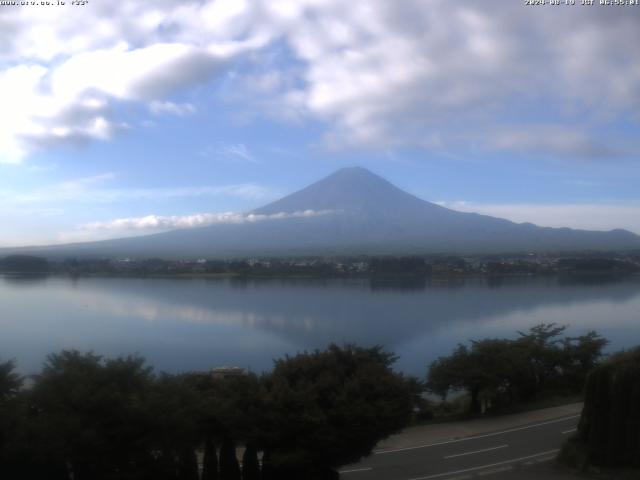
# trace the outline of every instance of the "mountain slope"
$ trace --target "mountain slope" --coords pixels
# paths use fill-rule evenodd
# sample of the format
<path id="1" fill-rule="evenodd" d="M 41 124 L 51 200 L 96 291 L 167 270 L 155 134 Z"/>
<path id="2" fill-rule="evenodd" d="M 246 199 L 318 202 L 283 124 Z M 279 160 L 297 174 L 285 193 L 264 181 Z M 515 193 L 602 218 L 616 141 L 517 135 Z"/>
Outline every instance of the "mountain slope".
<path id="1" fill-rule="evenodd" d="M 254 210 L 253 213 L 267 215 L 281 212 L 290 213 L 301 210 L 311 210 L 318 211 L 329 210 L 357 212 L 364 215 L 396 214 L 401 211 L 407 214 L 429 210 L 447 210 L 442 207 L 422 200 L 398 188 L 386 180 L 361 167 L 344 168 L 305 188 L 261 208 Z"/>
<path id="2" fill-rule="evenodd" d="M 384 254 L 437 253 L 487 253 L 537 251 L 614 250 L 640 248 L 640 237 L 623 229 L 606 232 L 540 227 L 472 213 L 457 212 L 420 199 L 401 190 L 382 178 L 362 168 L 354 167 L 341 170 L 299 191 L 251 212 L 253 221 L 237 224 L 216 224 L 195 229 L 179 230 L 149 236 L 63 246 L 23 249 L 31 253 L 54 257 L 111 257 L 115 256 L 181 258 L 265 255 Z"/>

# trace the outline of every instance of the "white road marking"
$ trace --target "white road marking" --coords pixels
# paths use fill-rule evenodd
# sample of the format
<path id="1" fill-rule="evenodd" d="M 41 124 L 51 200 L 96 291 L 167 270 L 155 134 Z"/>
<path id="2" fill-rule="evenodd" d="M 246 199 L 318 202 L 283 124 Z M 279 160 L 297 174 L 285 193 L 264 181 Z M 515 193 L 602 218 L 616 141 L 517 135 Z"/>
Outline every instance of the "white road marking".
<path id="1" fill-rule="evenodd" d="M 577 432 L 577 428 L 572 428 L 574 429 L 571 429 L 564 431 L 561 432 L 563 435 L 575 432 L 576 430 Z"/>
<path id="2" fill-rule="evenodd" d="M 511 470 L 515 467 L 512 466 L 503 466 L 505 467 L 501 467 L 481 472 L 478 473 L 478 476 L 484 476 L 503 472 Z"/>
<path id="3" fill-rule="evenodd" d="M 474 451 L 451 455 L 443 457 L 445 458 L 443 459 L 447 459 L 454 458 L 469 455 L 486 452 L 509 447 L 508 446 L 508 444 L 488 448 Z"/>
<path id="4" fill-rule="evenodd" d="M 486 465 L 448 472 L 426 476 L 420 477 L 416 477 L 409 480 L 427 480 L 452 475 L 491 468 L 502 465 L 519 462 L 520 461 L 551 454 L 557 453 L 559 449 L 547 451 L 544 452 L 514 459 L 507 460 Z"/>
<path id="5" fill-rule="evenodd" d="M 357 472 L 370 471 L 372 470 L 372 467 L 363 467 L 365 468 L 360 468 L 347 470 L 343 470 L 339 471 L 340 474 L 353 473 Z"/>
<path id="6" fill-rule="evenodd" d="M 473 440 L 495 436 L 518 431 L 534 428 L 551 424 L 558 423 L 580 417 L 580 414 L 571 416 L 526 426 L 514 428 L 498 432 L 491 433 L 457 439 L 409 447 L 377 451 L 373 452 L 374 455 L 378 455 L 425 448 Z"/>

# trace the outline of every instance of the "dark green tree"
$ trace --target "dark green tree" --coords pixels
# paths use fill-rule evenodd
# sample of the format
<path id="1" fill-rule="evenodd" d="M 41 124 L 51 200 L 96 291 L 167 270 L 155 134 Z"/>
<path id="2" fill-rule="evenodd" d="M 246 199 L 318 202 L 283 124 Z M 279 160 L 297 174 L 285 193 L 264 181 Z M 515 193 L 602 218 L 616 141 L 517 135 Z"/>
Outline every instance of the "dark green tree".
<path id="1" fill-rule="evenodd" d="M 258 459 L 257 450 L 253 444 L 247 444 L 243 455 L 242 466 L 242 480 L 260 480 L 260 467 Z"/>
<path id="2" fill-rule="evenodd" d="M 578 428 L 578 440 L 586 451 L 586 458 L 589 463 L 606 466 L 623 466 L 640 467 L 640 346 L 636 348 L 616 355 L 593 370 L 588 376 L 585 391 L 585 400 L 582 414 Z"/>
<path id="3" fill-rule="evenodd" d="M 220 453 L 220 480 L 241 480 L 241 473 L 240 468 L 236 454 L 236 446 L 234 441 L 229 437 L 225 437 L 222 443 Z"/>
<path id="4" fill-rule="evenodd" d="M 604 348 L 609 342 L 604 338 L 594 331 L 590 331 L 585 334 L 577 337 L 568 337 L 563 340 L 563 350 L 564 356 L 562 364 L 563 374 L 563 380 L 571 390 L 578 390 L 582 389 L 587 376 L 599 363 L 603 355 L 602 352 Z"/>
<path id="5" fill-rule="evenodd" d="M 227 444 L 232 440 L 244 444 L 251 444 L 256 445 L 260 436 L 260 420 L 263 415 L 263 409 L 260 392 L 260 382 L 256 375 L 246 372 L 236 372 L 230 375 L 218 377 L 207 374 L 190 374 L 188 377 L 193 387 L 197 391 L 200 403 L 198 415 L 199 430 L 201 435 L 205 440 L 205 456 L 207 451 L 212 452 L 207 457 L 208 461 L 217 463 L 214 453 L 214 442 L 222 442 Z M 227 467 L 231 464 L 231 470 L 236 471 L 229 456 L 229 462 L 223 459 L 224 454 L 221 448 L 220 455 L 220 477 L 227 474 Z M 215 468 L 206 468 L 206 475 L 214 475 Z"/>
<path id="6" fill-rule="evenodd" d="M 491 407 L 497 408 L 501 403 L 511 403 L 515 395 L 515 378 L 522 364 L 522 360 L 517 349 L 513 348 L 513 343 L 508 340 L 496 339 L 486 339 L 479 341 L 472 341 L 470 349 L 464 345 L 458 345 L 450 357 L 441 357 L 432 363 L 429 369 L 427 386 L 429 390 L 445 398 L 449 392 L 463 390 L 468 392 L 470 397 L 469 409 L 471 413 L 479 413 Z"/>
<path id="7" fill-rule="evenodd" d="M 213 381 L 214 389 L 212 394 L 214 399 L 219 431 L 223 438 L 226 436 L 234 440 L 245 444 L 250 443 L 256 444 L 260 435 L 260 421 L 264 414 L 264 408 L 261 391 L 260 382 L 256 375 L 248 372 L 219 379 Z"/>
<path id="8" fill-rule="evenodd" d="M 472 341 L 470 346 L 458 345 L 451 355 L 437 359 L 429 366 L 427 386 L 430 391 L 444 398 L 452 391 L 466 391 L 470 397 L 469 408 L 471 413 L 480 413 L 489 409 L 497 409 L 546 394 L 574 394 L 580 392 L 587 374 L 599 361 L 607 341 L 595 332 L 589 332 L 583 336 L 559 338 L 567 327 L 558 327 L 553 324 L 541 324 L 520 335 L 516 340 L 502 339 L 488 339 Z"/>
<path id="9" fill-rule="evenodd" d="M 133 474 L 141 469 L 148 459 L 148 451 L 145 441 L 149 425 L 145 405 L 145 397 L 152 379 L 150 370 L 139 357 L 129 357 L 112 360 L 105 360 L 91 353 L 84 354 L 74 351 L 65 351 L 48 357 L 41 374 L 36 378 L 29 399 L 36 413 L 32 418 L 35 434 L 47 452 L 60 463 L 69 465 L 76 480 L 109 478 L 116 474 Z"/>
<path id="10" fill-rule="evenodd" d="M 26 459 L 22 458 L 21 446 L 26 446 L 24 440 L 25 421 L 24 410 L 18 397 L 24 380 L 15 372 L 15 363 L 12 361 L 0 362 L 0 478 L 10 478 L 25 468 Z"/>
<path id="11" fill-rule="evenodd" d="M 517 343 L 526 357 L 527 375 L 528 383 L 527 387 L 529 391 L 524 392 L 526 386 L 522 385 L 523 393 L 527 396 L 534 397 L 548 385 L 557 386 L 561 372 L 561 368 L 566 358 L 560 345 L 562 341 L 561 335 L 566 330 L 567 326 L 558 326 L 554 323 L 544 324 L 533 326 L 528 332 L 518 332 L 520 336 Z"/>
<path id="12" fill-rule="evenodd" d="M 417 276 L 429 274 L 430 270 L 422 258 L 414 257 L 375 257 L 370 260 L 369 264 L 370 272 L 375 275 L 387 275 L 391 276 L 400 275 L 408 275 Z"/>
<path id="13" fill-rule="evenodd" d="M 12 255 L 0 260 L 0 270 L 22 273 L 40 273 L 49 271 L 50 267 L 46 259 L 28 255 Z"/>
<path id="14" fill-rule="evenodd" d="M 205 440 L 204 447 L 203 465 L 202 476 L 202 480 L 218 480 L 219 477 L 218 472 L 218 459 L 215 444 L 211 435 L 207 435 Z"/>
<path id="15" fill-rule="evenodd" d="M 0 362 L 0 405 L 17 395 L 23 383 L 23 378 L 15 372 L 15 361 L 8 361 L 4 362 Z"/>
<path id="16" fill-rule="evenodd" d="M 202 412 L 202 400 L 198 392 L 193 386 L 191 374 L 174 375 L 163 373 L 153 383 L 150 394 L 146 403 L 147 414 L 152 420 L 147 434 L 150 439 L 150 448 L 154 451 L 161 452 L 158 469 L 170 477 L 188 475 L 192 468 L 193 454 L 202 441 L 202 433 L 200 427 Z"/>
<path id="17" fill-rule="evenodd" d="M 179 462 L 179 474 L 178 476 L 179 480 L 199 480 L 198 467 L 198 462 L 195 450 L 191 447 L 185 446 L 180 453 Z"/>
<path id="18" fill-rule="evenodd" d="M 408 423 L 421 388 L 418 382 L 406 378 L 390 369 L 396 358 L 379 347 L 362 348 L 351 345 L 343 346 L 331 345 L 327 350 L 301 354 L 276 361 L 273 372 L 264 379 L 265 415 L 263 446 L 268 467 L 275 478 L 303 478 L 311 480 L 331 477 L 333 470 L 340 466 L 356 461 L 369 454 L 380 440 L 400 430 Z"/>
<path id="19" fill-rule="evenodd" d="M 463 377 L 465 368 L 469 361 L 469 352 L 466 346 L 459 344 L 450 356 L 442 356 L 432 362 L 429 367 L 427 376 L 428 380 L 426 386 L 429 391 L 441 397 L 443 401 L 447 399 L 448 395 L 453 391 L 466 388 Z"/>

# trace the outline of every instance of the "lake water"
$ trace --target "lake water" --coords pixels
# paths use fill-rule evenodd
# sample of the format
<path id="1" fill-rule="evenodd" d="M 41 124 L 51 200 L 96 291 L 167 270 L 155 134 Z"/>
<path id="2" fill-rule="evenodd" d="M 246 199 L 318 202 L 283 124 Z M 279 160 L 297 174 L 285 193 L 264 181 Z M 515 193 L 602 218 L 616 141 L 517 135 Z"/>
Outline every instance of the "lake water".
<path id="1" fill-rule="evenodd" d="M 640 277 L 618 281 L 579 283 L 550 278 L 523 278 L 489 282 L 481 279 L 440 282 L 351 279 L 340 280 L 178 279 L 90 278 L 74 279 L 53 277 L 35 278 L 5 276 L 0 276 L 0 359 L 16 358 L 22 373 L 38 371 L 47 354 L 64 349 L 90 350 L 105 355 L 140 353 L 157 369 L 171 372 L 222 366 L 240 366 L 259 372 L 270 369 L 273 359 L 307 349 L 323 348 L 331 342 L 355 342 L 364 346 L 380 344 L 400 356 L 395 368 L 408 373 L 423 376 L 430 361 L 449 352 L 458 342 L 489 337 L 515 337 L 517 330 L 525 330 L 541 322 L 554 322 L 571 325 L 568 334 L 575 335 L 594 329 L 611 340 L 610 351 L 640 344 Z"/>

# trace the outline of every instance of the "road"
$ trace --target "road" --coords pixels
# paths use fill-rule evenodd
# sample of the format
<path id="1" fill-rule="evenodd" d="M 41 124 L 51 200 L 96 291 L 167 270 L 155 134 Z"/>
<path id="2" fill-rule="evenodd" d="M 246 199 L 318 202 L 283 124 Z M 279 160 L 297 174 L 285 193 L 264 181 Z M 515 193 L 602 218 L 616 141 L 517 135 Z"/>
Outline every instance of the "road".
<path id="1" fill-rule="evenodd" d="M 556 455 L 562 443 L 575 430 L 579 417 L 578 411 L 549 409 L 547 417 L 543 419 L 531 415 L 513 416 L 503 429 L 487 431 L 460 438 L 444 439 L 435 441 L 427 435 L 423 436 L 425 443 L 415 443 L 420 438 L 414 434 L 412 438 L 413 444 L 376 450 L 374 454 L 359 463 L 344 468 L 340 471 L 342 480 L 466 480 L 476 478 L 512 478 L 507 472 L 512 472 L 515 479 L 517 475 L 515 469 L 528 467 L 552 460 Z M 535 422 L 525 422 L 531 418 L 539 418 Z M 424 432 L 428 432 L 428 427 L 422 427 Z M 526 423 L 518 423 L 518 418 Z M 486 422 L 485 428 L 492 424 Z"/>

